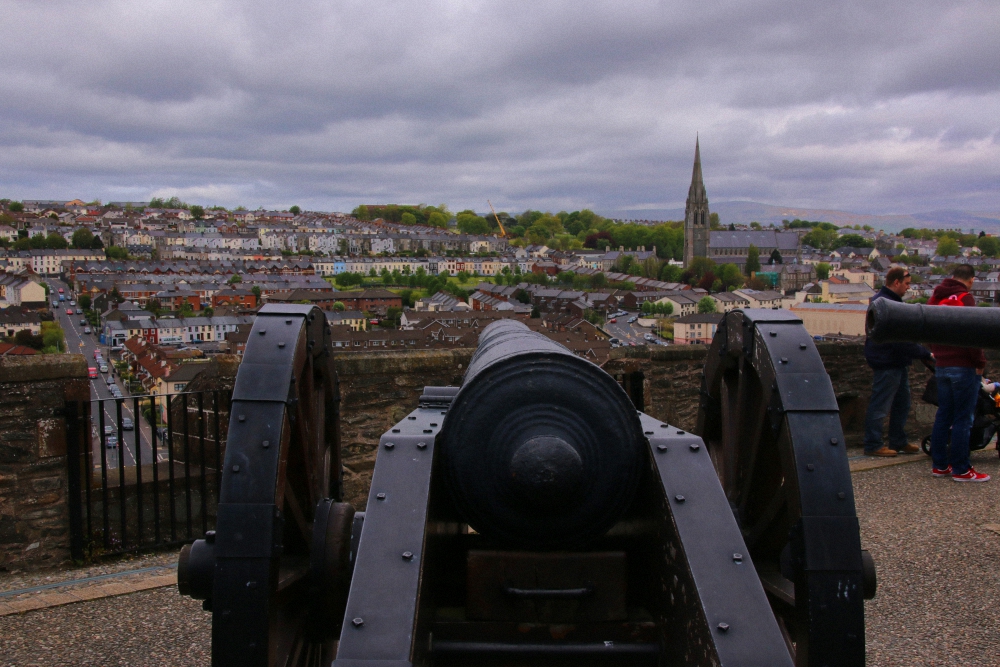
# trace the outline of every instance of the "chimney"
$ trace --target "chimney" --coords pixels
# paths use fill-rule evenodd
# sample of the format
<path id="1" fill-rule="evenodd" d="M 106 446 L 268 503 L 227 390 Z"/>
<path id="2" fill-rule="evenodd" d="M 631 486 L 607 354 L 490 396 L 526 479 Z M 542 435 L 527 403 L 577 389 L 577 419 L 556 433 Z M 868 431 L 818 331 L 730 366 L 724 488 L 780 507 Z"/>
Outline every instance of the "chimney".
<path id="1" fill-rule="evenodd" d="M 624 252 L 624 246 L 619 246 L 619 252 Z"/>

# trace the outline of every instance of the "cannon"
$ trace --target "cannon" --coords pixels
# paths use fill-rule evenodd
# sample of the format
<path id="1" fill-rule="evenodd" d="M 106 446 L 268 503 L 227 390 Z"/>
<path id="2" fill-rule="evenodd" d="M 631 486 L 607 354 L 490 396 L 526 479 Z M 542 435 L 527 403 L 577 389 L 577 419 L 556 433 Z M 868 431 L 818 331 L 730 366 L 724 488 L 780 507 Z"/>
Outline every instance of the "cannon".
<path id="1" fill-rule="evenodd" d="M 888 299 L 877 299 L 870 304 L 866 317 L 866 334 L 876 342 L 913 342 L 994 349 L 1000 349 L 1000 308 L 976 308 L 931 306 L 896 302 Z"/>
<path id="2" fill-rule="evenodd" d="M 337 388 L 323 312 L 306 306 L 270 305 L 259 312 L 237 377 L 216 529 L 182 551 L 178 573 L 180 593 L 202 600 L 212 615 L 212 665 L 376 667 L 414 665 L 864 665 L 864 597 L 874 595 L 874 567 L 862 551 L 835 396 L 814 345 L 799 320 L 781 311 L 737 311 L 726 316 L 708 355 L 696 434 L 638 412 L 620 385 L 602 369 L 515 320 L 501 320 L 485 328 L 460 387 L 425 387 L 416 409 L 380 437 L 367 508 L 361 513 L 341 501 Z"/>

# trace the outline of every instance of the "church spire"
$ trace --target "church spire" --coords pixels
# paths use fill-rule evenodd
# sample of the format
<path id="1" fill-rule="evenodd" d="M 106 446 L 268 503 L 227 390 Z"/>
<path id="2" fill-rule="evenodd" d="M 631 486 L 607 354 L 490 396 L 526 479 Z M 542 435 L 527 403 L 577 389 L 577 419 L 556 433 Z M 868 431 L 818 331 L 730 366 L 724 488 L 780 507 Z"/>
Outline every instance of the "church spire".
<path id="1" fill-rule="evenodd" d="M 694 162 L 691 185 L 689 189 L 689 198 L 699 199 L 705 192 L 705 188 L 703 180 L 700 152 L 699 136 L 696 133 L 696 148 Z"/>
<path id="2" fill-rule="evenodd" d="M 710 215 L 707 194 L 703 179 L 700 152 L 700 139 L 696 134 L 696 149 L 691 183 L 686 204 L 684 229 L 685 233 L 684 260 L 685 266 L 689 266 L 691 261 L 694 257 L 708 257 L 710 250 Z"/>

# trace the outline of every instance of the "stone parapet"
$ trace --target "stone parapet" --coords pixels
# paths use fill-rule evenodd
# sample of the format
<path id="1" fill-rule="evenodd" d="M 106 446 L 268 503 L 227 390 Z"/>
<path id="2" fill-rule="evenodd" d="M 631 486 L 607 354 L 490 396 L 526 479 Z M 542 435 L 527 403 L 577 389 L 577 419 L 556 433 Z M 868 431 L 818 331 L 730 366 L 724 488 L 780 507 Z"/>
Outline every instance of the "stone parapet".
<path id="1" fill-rule="evenodd" d="M 86 360 L 82 354 L 0 357 L 0 567 L 35 565 L 58 562 L 69 558 L 69 516 L 67 486 L 66 436 L 65 406 L 68 400 L 90 400 L 90 390 Z"/>

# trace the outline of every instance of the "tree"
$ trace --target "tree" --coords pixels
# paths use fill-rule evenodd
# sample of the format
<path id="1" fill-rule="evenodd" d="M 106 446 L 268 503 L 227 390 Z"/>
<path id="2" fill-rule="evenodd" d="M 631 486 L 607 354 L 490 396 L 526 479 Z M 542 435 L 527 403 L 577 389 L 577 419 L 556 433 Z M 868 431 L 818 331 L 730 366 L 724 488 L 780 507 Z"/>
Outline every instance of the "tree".
<path id="1" fill-rule="evenodd" d="M 771 253 L 769 258 L 769 262 L 767 262 L 771 265 L 778 264 L 783 264 L 783 259 L 778 249 L 774 249 Z"/>
<path id="2" fill-rule="evenodd" d="M 215 309 L 210 306 L 206 307 L 202 310 L 202 315 L 206 317 L 212 317 L 214 314 L 214 310 Z"/>
<path id="3" fill-rule="evenodd" d="M 9 204 L 8 209 L 12 212 L 18 213 L 23 212 L 24 208 L 23 203 L 14 201 Z"/>
<path id="4" fill-rule="evenodd" d="M 666 282 L 679 282 L 682 272 L 681 267 L 667 263 L 666 262 L 661 269 L 659 280 Z"/>
<path id="5" fill-rule="evenodd" d="M 192 205 L 189 210 L 191 214 L 195 220 L 201 220 L 204 216 L 204 207 L 197 205 Z"/>
<path id="6" fill-rule="evenodd" d="M 721 230 L 720 219 L 718 213 L 710 213 L 709 218 L 710 226 L 710 230 Z"/>
<path id="7" fill-rule="evenodd" d="M 825 280 L 829 278 L 830 272 L 832 267 L 829 263 L 821 262 L 816 265 L 816 271 L 818 280 Z"/>
<path id="8" fill-rule="evenodd" d="M 434 211 L 427 216 L 427 224 L 430 226 L 442 228 L 446 228 L 448 223 L 448 217 L 440 211 Z"/>
<path id="9" fill-rule="evenodd" d="M 701 314 L 713 313 L 717 312 L 716 304 L 715 300 L 708 296 L 704 296 L 698 301 L 697 308 L 698 313 Z"/>
<path id="10" fill-rule="evenodd" d="M 705 257 L 694 257 L 688 265 L 684 273 L 688 275 L 687 282 L 692 278 L 697 282 L 701 280 L 707 272 L 714 272 L 715 266 L 715 261 Z M 684 280 L 684 274 L 682 274 L 681 279 Z"/>
<path id="11" fill-rule="evenodd" d="M 649 301 L 644 301 L 639 311 L 643 314 L 651 314 L 653 311 L 653 303 Z"/>
<path id="12" fill-rule="evenodd" d="M 344 303 L 340 301 L 335 301 L 331 309 L 336 312 L 343 312 L 347 309 Z"/>
<path id="13" fill-rule="evenodd" d="M 488 234 L 491 228 L 486 219 L 475 214 L 475 212 L 469 210 L 460 212 L 457 216 L 457 226 L 460 231 L 465 234 L 482 235 Z"/>
<path id="14" fill-rule="evenodd" d="M 185 318 L 193 316 L 194 311 L 193 307 L 190 302 L 184 301 L 180 306 L 177 311 L 180 318 Z"/>
<path id="15" fill-rule="evenodd" d="M 37 335 L 33 334 L 27 329 L 22 329 L 24 330 L 17 331 L 14 337 L 14 343 L 18 345 L 29 347 L 36 350 L 41 350 L 44 346 L 44 340 L 42 335 Z"/>
<path id="16" fill-rule="evenodd" d="M 840 247 L 850 247 L 854 248 L 869 247 L 874 247 L 874 243 L 870 240 L 865 238 L 858 234 L 845 234 L 847 235 L 840 236 L 838 242 Z"/>
<path id="17" fill-rule="evenodd" d="M 108 259 L 119 260 L 124 260 L 128 259 L 128 254 L 126 249 L 119 246 L 112 245 L 105 249 L 105 254 Z"/>
<path id="18" fill-rule="evenodd" d="M 254 295 L 257 303 L 259 304 L 261 300 L 262 293 L 261 289 L 258 285 L 254 285 L 251 289 L 251 291 Z"/>
<path id="19" fill-rule="evenodd" d="M 242 282 L 242 277 L 238 274 L 233 274 L 227 282 L 229 285 L 233 285 Z"/>
<path id="20" fill-rule="evenodd" d="M 935 254 L 942 256 L 954 256 L 960 254 L 960 248 L 957 241 L 949 237 L 943 237 L 939 240 Z"/>
<path id="21" fill-rule="evenodd" d="M 92 301 L 90 295 L 84 294 L 79 297 L 78 302 L 82 310 L 90 310 Z"/>
<path id="22" fill-rule="evenodd" d="M 754 244 L 750 244 L 745 268 L 745 272 L 748 276 L 752 276 L 754 272 L 760 271 L 761 266 L 759 260 L 759 249 Z"/>
<path id="23" fill-rule="evenodd" d="M 91 249 L 95 237 L 89 229 L 82 228 L 77 230 L 73 233 L 71 243 L 73 248 L 80 249 Z"/>
<path id="24" fill-rule="evenodd" d="M 69 245 L 65 238 L 60 234 L 56 232 L 50 232 L 45 238 L 45 247 L 48 249 L 66 249 Z"/>
<path id="25" fill-rule="evenodd" d="M 407 225 L 416 225 L 416 217 L 413 213 L 407 212 L 401 213 L 401 218 L 400 223 Z"/>
<path id="26" fill-rule="evenodd" d="M 816 227 L 802 237 L 802 241 L 804 245 L 808 245 L 814 248 L 822 250 L 832 249 L 838 246 L 838 242 L 839 238 L 835 229 L 831 230 Z"/>
<path id="27" fill-rule="evenodd" d="M 65 335 L 63 330 L 56 321 L 41 322 L 41 333 L 43 340 L 42 352 L 48 354 L 60 353 L 65 351 Z"/>
<path id="28" fill-rule="evenodd" d="M 737 265 L 732 263 L 728 263 L 721 266 L 718 271 L 718 276 L 722 283 L 722 289 L 727 290 L 744 285 L 744 278 Z"/>
<path id="29" fill-rule="evenodd" d="M 162 307 L 158 299 L 154 298 L 148 300 L 143 309 L 149 312 L 158 317 L 162 309 Z"/>
<path id="30" fill-rule="evenodd" d="M 1000 256 L 1000 239 L 994 236 L 986 236 L 984 235 L 977 238 L 976 245 L 984 255 L 991 257 L 996 257 Z"/>
<path id="31" fill-rule="evenodd" d="M 91 249 L 103 249 L 103 243 L 100 237 L 95 235 L 92 242 L 90 246 Z"/>
<path id="32" fill-rule="evenodd" d="M 298 216 L 301 212 L 301 208 L 297 205 L 292 205 L 289 210 L 292 214 Z"/>

